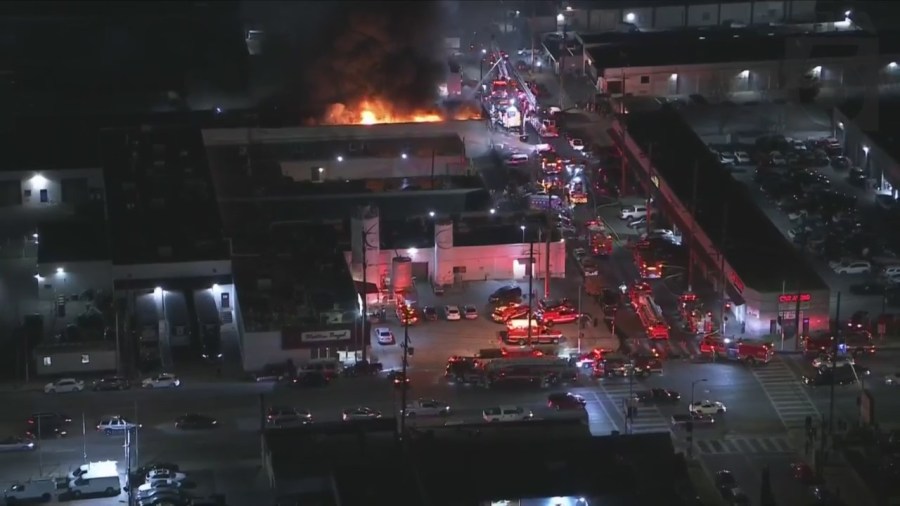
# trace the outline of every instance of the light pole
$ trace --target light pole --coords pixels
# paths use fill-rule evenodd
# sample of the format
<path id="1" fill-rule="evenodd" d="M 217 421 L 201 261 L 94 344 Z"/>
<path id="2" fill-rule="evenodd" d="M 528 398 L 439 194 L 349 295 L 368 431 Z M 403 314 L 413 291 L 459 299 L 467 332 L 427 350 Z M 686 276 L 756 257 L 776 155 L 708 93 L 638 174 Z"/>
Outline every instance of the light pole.
<path id="1" fill-rule="evenodd" d="M 689 419 L 687 427 L 688 427 L 688 458 L 691 459 L 693 458 L 693 419 Z M 698 383 L 705 382 L 709 381 L 705 378 L 701 378 L 691 382 L 691 393 L 690 404 L 689 408 L 693 406 L 694 402 L 695 392 L 695 388 Z M 693 413 L 690 410 L 689 413 Z"/>
<path id="2" fill-rule="evenodd" d="M 405 437 L 405 432 L 407 412 L 407 408 L 408 382 L 407 378 L 409 347 L 409 318 L 407 317 L 404 322 L 404 334 L 403 345 L 401 391 L 401 405 L 400 428 L 400 432 L 399 436 L 401 440 Z"/>
<path id="3" fill-rule="evenodd" d="M 525 241 L 525 234 L 526 226 L 521 224 L 520 229 L 522 232 L 522 241 L 521 241 L 524 245 Z"/>
<path id="4" fill-rule="evenodd" d="M 578 328 L 579 330 L 577 346 L 577 350 L 579 354 L 582 352 L 582 344 L 584 325 L 584 317 L 582 307 L 582 301 L 584 288 L 584 284 L 583 280 L 579 283 L 578 300 Z"/>

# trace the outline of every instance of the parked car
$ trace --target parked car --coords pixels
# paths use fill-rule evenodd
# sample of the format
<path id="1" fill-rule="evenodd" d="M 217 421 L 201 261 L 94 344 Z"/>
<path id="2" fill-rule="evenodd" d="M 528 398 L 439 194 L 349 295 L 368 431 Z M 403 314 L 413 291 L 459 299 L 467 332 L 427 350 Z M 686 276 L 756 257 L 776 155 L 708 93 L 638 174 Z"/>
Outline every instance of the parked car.
<path id="1" fill-rule="evenodd" d="M 181 384 L 180 380 L 174 374 L 166 373 L 162 373 L 146 379 L 142 381 L 142 387 L 147 388 L 172 388 L 180 386 Z"/>
<path id="2" fill-rule="evenodd" d="M 569 143 L 572 149 L 576 151 L 582 152 L 585 148 L 584 143 L 581 139 L 577 138 L 573 138 L 569 140 Z"/>
<path id="3" fill-rule="evenodd" d="M 93 384 L 93 390 L 96 391 L 122 390 L 129 389 L 131 385 L 127 379 L 117 376 L 111 376 L 100 379 Z"/>
<path id="4" fill-rule="evenodd" d="M 649 404 L 677 403 L 680 399 L 680 395 L 677 391 L 660 388 L 653 388 L 649 390 L 637 392 L 635 396 L 639 402 Z"/>
<path id="5" fill-rule="evenodd" d="M 84 390 L 84 382 L 73 378 L 61 378 L 45 385 L 44 390 L 45 393 L 61 393 L 80 392 Z"/>
<path id="6" fill-rule="evenodd" d="M 620 211 L 619 216 L 622 220 L 634 221 L 639 218 L 647 216 L 647 207 L 644 205 L 631 205 L 623 207 Z"/>
<path id="7" fill-rule="evenodd" d="M 382 416 L 380 412 L 371 408 L 359 406 L 361 407 L 349 408 L 342 411 L 342 421 L 354 421 L 376 419 Z"/>
<path id="8" fill-rule="evenodd" d="M 446 403 L 432 399 L 418 399 L 407 405 L 405 413 L 407 417 L 423 417 L 446 416 L 450 414 L 451 410 L 450 405 Z"/>
<path id="9" fill-rule="evenodd" d="M 218 421 L 214 418 L 209 416 L 193 413 L 188 413 L 176 418 L 175 425 L 176 428 L 184 430 L 203 429 L 210 429 L 218 427 Z"/>
<path id="10" fill-rule="evenodd" d="M 430 321 L 435 321 L 439 318 L 435 306 L 424 306 L 422 312 L 423 310 L 424 319 Z"/>
<path id="11" fill-rule="evenodd" d="M 565 410 L 584 409 L 587 401 L 581 396 L 576 394 L 565 392 L 559 392 L 548 395 L 548 407 L 560 411 Z"/>
<path id="12" fill-rule="evenodd" d="M 139 425 L 129 421 L 125 418 L 120 416 L 112 416 L 101 419 L 96 426 L 97 430 L 102 432 L 107 435 L 132 430 L 139 427 Z"/>
<path id="13" fill-rule="evenodd" d="M 463 311 L 465 319 L 469 320 L 478 319 L 478 312 L 477 308 L 473 305 L 464 305 Z"/>
<path id="14" fill-rule="evenodd" d="M 377 343 L 383 345 L 388 345 L 395 344 L 396 341 L 394 335 L 390 329 L 381 327 L 382 328 L 375 328 L 373 331 L 376 337 Z"/>
<path id="15" fill-rule="evenodd" d="M 727 408 L 722 402 L 716 401 L 705 400 L 701 401 L 697 401 L 690 405 L 689 409 L 691 413 L 697 413 L 702 415 L 723 414 L 726 412 Z"/>
<path id="16" fill-rule="evenodd" d="M 449 321 L 459 321 L 462 317 L 461 312 L 458 306 L 454 305 L 447 305 L 444 312 L 445 314 L 445 319 Z"/>
<path id="17" fill-rule="evenodd" d="M 307 410 L 302 410 L 290 407 L 280 406 L 273 406 L 268 409 L 266 415 L 266 425 L 272 427 L 286 427 L 306 425 L 312 421 L 312 414 Z"/>
<path id="18" fill-rule="evenodd" d="M 36 446 L 33 440 L 27 438 L 15 436 L 11 436 L 0 440 L 0 452 L 9 452 L 30 451 L 34 450 Z"/>
<path id="19" fill-rule="evenodd" d="M 872 268 L 870 261 L 857 260 L 855 261 L 850 261 L 842 262 L 832 267 L 835 273 L 840 274 L 867 274 L 871 272 Z"/>

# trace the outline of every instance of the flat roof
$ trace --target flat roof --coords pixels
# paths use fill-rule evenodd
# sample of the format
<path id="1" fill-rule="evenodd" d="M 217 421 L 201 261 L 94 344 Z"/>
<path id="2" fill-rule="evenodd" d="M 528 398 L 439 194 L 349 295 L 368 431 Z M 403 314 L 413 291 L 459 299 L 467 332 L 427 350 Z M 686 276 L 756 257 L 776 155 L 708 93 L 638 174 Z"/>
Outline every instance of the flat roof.
<path id="1" fill-rule="evenodd" d="M 38 225 L 38 264 L 44 264 L 74 262 L 101 261 L 110 259 L 110 251 L 106 223 L 101 219 L 88 222 L 75 221 L 44 223 Z"/>
<path id="2" fill-rule="evenodd" d="M 116 264 L 161 263 L 223 259 L 228 257 L 228 249 L 222 234 L 213 187 L 199 130 L 189 127 L 144 127 L 106 130 L 101 132 L 101 152 L 112 241 L 112 260 Z"/>
<path id="3" fill-rule="evenodd" d="M 278 227 L 266 227 L 268 238 L 265 249 L 254 254 L 235 256 L 232 261 L 235 283 L 245 328 L 249 332 L 273 331 L 294 325 L 300 326 L 320 322 L 319 313 L 327 311 L 342 311 L 357 312 L 357 294 L 333 228 L 323 226 L 286 224 Z"/>
<path id="4" fill-rule="evenodd" d="M 411 430 L 403 445 L 395 438 L 396 420 L 386 419 L 377 424 L 326 423 L 310 428 L 273 430 L 264 432 L 264 444 L 270 455 L 278 490 L 290 489 L 292 484 L 312 483 L 311 478 L 319 478 L 318 487 L 334 490 L 341 504 L 353 505 L 380 502 L 447 505 L 471 505 L 489 501 L 574 496 L 603 498 L 603 504 L 623 505 L 662 504 L 677 506 L 687 503 L 680 499 L 695 496 L 685 474 L 684 463 L 676 454 L 669 433 L 592 437 L 584 423 L 579 419 L 546 420 L 504 424 L 500 427 L 478 424 Z M 642 487 L 643 476 L 654 475 L 654 487 Z M 397 489 L 397 479 L 417 485 Z M 398 493 L 413 502 L 397 501 Z"/>
<path id="5" fill-rule="evenodd" d="M 475 214 L 461 215 L 444 215 L 453 221 L 453 246 L 482 246 L 500 244 L 515 244 L 532 241 L 539 243 L 547 240 L 542 231 L 550 228 L 547 223 L 546 213 L 536 212 L 505 214 L 492 214 L 484 212 Z M 410 216 L 399 219 L 385 219 L 382 213 L 379 227 L 382 249 L 390 249 L 404 250 L 411 247 L 422 248 L 434 248 L 434 219 L 423 213 L 417 216 Z M 561 233 L 554 226 L 550 239 L 555 242 L 561 239 Z M 523 224 L 527 225 L 524 234 L 520 228 Z"/>
<path id="6" fill-rule="evenodd" d="M 745 284 L 761 292 L 781 291 L 785 281 L 806 290 L 825 290 L 829 287 L 755 203 L 746 187 L 734 180 L 710 153 L 709 149 L 673 107 L 665 106 L 657 111 L 628 114 L 627 131 L 644 151 L 653 153 L 653 167 L 688 209 L 694 196 L 693 167 L 697 164 L 696 203 L 695 220 L 719 251 L 723 251 L 727 259 Z M 723 245 L 723 231 L 727 229 Z"/>
<path id="7" fill-rule="evenodd" d="M 391 138 L 375 138 L 358 140 L 352 139 L 336 139 L 260 144 L 254 152 L 261 159 L 284 161 L 319 160 L 331 160 L 339 156 L 346 160 L 372 158 L 399 158 L 403 153 L 411 157 L 428 158 L 434 156 L 461 156 L 465 154 L 465 145 L 458 135 L 441 134 L 433 137 Z"/>
<path id="8" fill-rule="evenodd" d="M 856 58 L 860 51 L 859 43 L 862 38 L 877 43 L 879 54 L 888 55 L 900 53 L 900 38 L 881 35 L 875 35 L 862 31 L 829 32 L 804 34 L 764 33 L 749 28 L 736 30 L 710 31 L 687 30 L 683 31 L 622 34 L 620 41 L 601 46 L 588 47 L 587 51 L 599 68 L 648 67 L 670 65 L 678 65 L 768 61 L 776 61 L 799 57 L 801 53 L 804 60 L 823 58 Z M 793 48 L 806 46 L 802 52 Z"/>

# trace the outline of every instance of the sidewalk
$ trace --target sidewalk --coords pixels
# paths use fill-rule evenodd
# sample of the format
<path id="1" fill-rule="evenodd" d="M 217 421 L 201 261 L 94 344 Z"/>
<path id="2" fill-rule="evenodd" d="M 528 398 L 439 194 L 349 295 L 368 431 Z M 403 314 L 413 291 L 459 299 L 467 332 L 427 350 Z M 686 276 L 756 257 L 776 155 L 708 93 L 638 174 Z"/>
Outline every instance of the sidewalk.
<path id="1" fill-rule="evenodd" d="M 841 450 L 832 450 L 828 447 L 828 460 L 823 465 L 821 478 L 825 488 L 830 492 L 841 499 L 848 506 L 875 506 L 877 502 L 868 488 L 855 469 L 846 459 Z M 810 448 L 809 452 L 802 451 L 806 445 L 806 438 L 804 430 L 800 429 L 789 430 L 789 438 L 794 441 L 795 445 L 802 460 L 815 470 L 816 448 Z"/>

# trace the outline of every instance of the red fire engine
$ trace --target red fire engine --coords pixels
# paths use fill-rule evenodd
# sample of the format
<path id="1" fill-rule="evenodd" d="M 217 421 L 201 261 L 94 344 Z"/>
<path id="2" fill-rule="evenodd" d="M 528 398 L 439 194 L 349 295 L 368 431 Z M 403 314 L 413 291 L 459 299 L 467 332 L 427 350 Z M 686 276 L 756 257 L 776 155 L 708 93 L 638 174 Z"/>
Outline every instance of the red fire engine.
<path id="1" fill-rule="evenodd" d="M 587 223 L 588 236 L 592 254 L 596 256 L 608 256 L 612 254 L 613 246 L 613 239 L 601 222 L 597 221 L 592 221 Z"/>
<path id="2" fill-rule="evenodd" d="M 771 343 L 739 339 L 735 340 L 721 337 L 716 334 L 706 335 L 701 341 L 700 346 L 701 354 L 710 356 L 712 358 L 744 362 L 749 364 L 760 363 L 768 363 L 774 356 L 774 348 Z"/>
<path id="3" fill-rule="evenodd" d="M 851 331 L 842 336 L 838 344 L 838 354 L 842 355 L 847 354 L 858 356 L 866 354 L 875 354 L 876 348 L 871 333 L 864 331 Z M 834 345 L 834 338 L 831 334 L 824 332 L 819 332 L 804 338 L 803 341 L 805 353 L 813 355 L 826 354 L 832 354 Z"/>
<path id="4" fill-rule="evenodd" d="M 713 332 L 713 318 L 710 312 L 703 311 L 701 302 L 696 294 L 692 292 L 685 292 L 679 296 L 679 312 L 685 324 L 685 330 L 690 333 L 695 334 L 704 333 L 708 334 Z"/>
<path id="5" fill-rule="evenodd" d="M 532 328 L 531 336 L 530 340 L 531 344 L 557 344 L 562 340 L 563 336 L 562 331 L 551 330 L 544 326 L 537 326 Z M 498 337 L 502 343 L 513 345 L 529 345 L 528 328 L 525 328 L 514 328 L 498 332 Z"/>
<path id="6" fill-rule="evenodd" d="M 669 326 L 665 321 L 661 308 L 656 303 L 650 293 L 643 290 L 637 290 L 633 289 L 631 292 L 631 303 L 643 326 L 647 334 L 650 339 L 669 339 Z"/>
<path id="7" fill-rule="evenodd" d="M 635 249 L 634 252 L 634 260 L 636 268 L 637 268 L 642 279 L 657 279 L 662 277 L 663 271 L 663 263 L 654 258 L 650 252 L 645 250 Z"/>
<path id="8" fill-rule="evenodd" d="M 559 134 L 555 121 L 551 119 L 543 119 L 541 125 L 540 132 L 540 136 L 548 138 L 554 138 L 559 136 Z"/>

